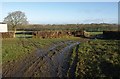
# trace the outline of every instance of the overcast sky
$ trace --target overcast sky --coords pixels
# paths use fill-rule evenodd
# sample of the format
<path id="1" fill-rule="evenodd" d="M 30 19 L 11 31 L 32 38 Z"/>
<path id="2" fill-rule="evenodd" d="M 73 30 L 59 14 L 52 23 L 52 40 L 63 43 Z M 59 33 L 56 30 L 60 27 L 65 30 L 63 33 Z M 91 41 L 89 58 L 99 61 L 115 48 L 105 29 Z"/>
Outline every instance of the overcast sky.
<path id="1" fill-rule="evenodd" d="M 2 5 L 2 18 L 0 20 L 1 21 L 3 20 L 5 16 L 7 16 L 9 12 L 18 11 L 26 12 L 25 13 L 27 17 L 30 23 L 45 24 L 61 24 L 82 23 L 113 23 L 117 23 L 118 21 L 118 3 L 116 2 L 3 2 Z"/>

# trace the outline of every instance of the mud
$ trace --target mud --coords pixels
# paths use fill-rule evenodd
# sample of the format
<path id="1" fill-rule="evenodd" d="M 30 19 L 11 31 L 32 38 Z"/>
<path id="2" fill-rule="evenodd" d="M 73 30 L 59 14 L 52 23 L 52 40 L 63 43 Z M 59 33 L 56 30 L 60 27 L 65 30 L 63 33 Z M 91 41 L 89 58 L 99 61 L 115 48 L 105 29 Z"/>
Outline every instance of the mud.
<path id="1" fill-rule="evenodd" d="M 3 71 L 2 69 L 3 73 L 3 77 L 65 77 L 67 76 L 67 72 L 69 68 L 69 63 L 70 57 L 72 53 L 73 47 L 77 46 L 79 43 L 80 42 L 72 41 L 62 41 L 58 43 L 56 43 L 52 45 L 48 48 L 44 49 L 39 48 L 38 49 L 36 45 L 37 50 L 34 51 L 24 58 L 20 59 L 16 61 L 11 61 L 7 62 L 4 64 L 3 65 Z"/>

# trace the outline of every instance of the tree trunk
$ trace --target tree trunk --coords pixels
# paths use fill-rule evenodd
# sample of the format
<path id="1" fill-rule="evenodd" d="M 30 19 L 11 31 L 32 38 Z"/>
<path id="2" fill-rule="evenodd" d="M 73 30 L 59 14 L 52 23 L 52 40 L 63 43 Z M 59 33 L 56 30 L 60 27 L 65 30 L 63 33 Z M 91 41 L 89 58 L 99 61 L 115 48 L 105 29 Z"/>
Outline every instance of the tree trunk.
<path id="1" fill-rule="evenodd" d="M 16 28 L 17 27 L 12 28 L 14 29 L 14 37 L 15 39 Z"/>

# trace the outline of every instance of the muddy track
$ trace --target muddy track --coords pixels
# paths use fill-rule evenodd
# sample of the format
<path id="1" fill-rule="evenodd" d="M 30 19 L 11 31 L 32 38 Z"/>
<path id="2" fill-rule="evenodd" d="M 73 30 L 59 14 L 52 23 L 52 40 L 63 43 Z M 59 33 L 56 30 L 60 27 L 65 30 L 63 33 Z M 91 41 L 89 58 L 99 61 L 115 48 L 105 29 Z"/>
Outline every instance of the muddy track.
<path id="1" fill-rule="evenodd" d="M 69 77 L 73 79 L 75 79 L 75 73 L 78 60 L 78 51 L 79 45 L 77 45 L 76 48 L 75 53 L 76 51 L 76 54 L 72 64 L 71 63 L 70 69 L 68 74 L 68 78 Z"/>
<path id="2" fill-rule="evenodd" d="M 18 61 L 9 62 L 9 63 L 3 66 L 3 77 L 34 77 L 32 76 L 37 77 L 66 77 L 66 73 L 68 69 L 68 64 L 69 64 L 68 62 L 70 58 L 70 56 L 72 52 L 72 48 L 80 43 L 74 41 L 70 41 L 62 42 L 64 41 L 51 45 L 47 50 L 45 48 L 45 50 L 38 48 L 38 46 L 34 43 L 34 46 L 38 49 L 36 50 L 28 56 L 27 56 L 23 59 L 21 59 Z M 23 45 L 24 47 L 24 43 L 22 40 Z M 33 42 L 30 41 L 30 43 L 33 43 Z"/>

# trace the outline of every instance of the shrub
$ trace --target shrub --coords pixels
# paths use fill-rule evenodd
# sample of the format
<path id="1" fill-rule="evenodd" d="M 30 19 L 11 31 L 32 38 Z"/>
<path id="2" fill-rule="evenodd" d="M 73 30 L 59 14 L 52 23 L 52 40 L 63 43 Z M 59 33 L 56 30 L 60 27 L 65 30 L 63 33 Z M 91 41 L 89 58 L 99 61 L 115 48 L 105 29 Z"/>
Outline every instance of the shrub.
<path id="1" fill-rule="evenodd" d="M 3 38 L 14 38 L 14 32 L 5 32 L 1 33 L 2 37 Z"/>

